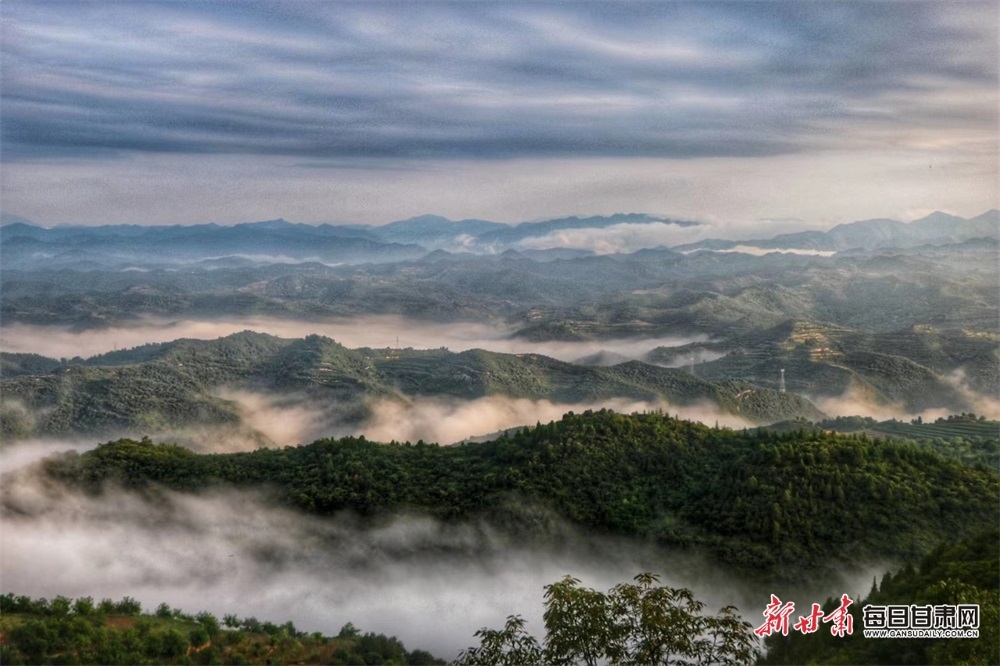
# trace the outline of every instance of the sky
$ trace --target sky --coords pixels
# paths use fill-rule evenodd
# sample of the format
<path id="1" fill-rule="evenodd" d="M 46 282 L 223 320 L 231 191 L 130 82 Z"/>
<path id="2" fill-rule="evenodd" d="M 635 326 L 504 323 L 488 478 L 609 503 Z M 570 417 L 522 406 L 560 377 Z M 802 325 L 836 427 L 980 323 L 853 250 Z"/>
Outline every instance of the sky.
<path id="1" fill-rule="evenodd" d="M 510 222 L 567 216 L 638 212 L 740 227 L 765 227 L 794 220 L 816 227 L 876 217 L 911 220 L 937 209 L 968 217 L 998 206 L 998 2 L 651 2 L 625 3 L 75 2 L 5 0 L 0 7 L 0 211 L 42 223 L 228 224 L 281 217 L 295 222 L 382 223 L 427 213 Z"/>

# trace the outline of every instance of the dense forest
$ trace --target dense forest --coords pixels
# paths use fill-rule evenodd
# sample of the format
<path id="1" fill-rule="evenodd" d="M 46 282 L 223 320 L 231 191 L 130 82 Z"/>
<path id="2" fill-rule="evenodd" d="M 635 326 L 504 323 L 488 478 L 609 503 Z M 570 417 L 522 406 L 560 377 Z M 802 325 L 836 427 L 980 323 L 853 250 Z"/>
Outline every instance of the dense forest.
<path id="1" fill-rule="evenodd" d="M 252 617 L 242 618 L 229 614 L 220 619 L 206 612 L 190 615 L 163 603 L 152 613 L 143 613 L 141 603 L 127 596 L 117 603 L 107 598 L 96 603 L 92 597 L 39 599 L 7 593 L 0 596 L 0 662 L 6 665 L 27 664 L 119 664 L 135 666 L 143 664 L 344 664 L 425 665 L 446 663 L 423 650 L 408 651 L 397 638 L 369 632 L 363 634 L 349 622 L 336 637 L 298 631 L 292 621 L 279 625 Z"/>
<path id="2" fill-rule="evenodd" d="M 967 536 L 1000 523 L 998 472 L 983 465 L 966 465 L 914 444 L 804 430 L 781 433 L 716 429 L 654 413 L 626 415 L 604 411 L 567 414 L 562 420 L 510 433 L 492 441 L 445 447 L 425 442 L 376 444 L 362 438 L 324 439 L 305 446 L 229 454 L 200 455 L 178 446 L 131 440 L 110 442 L 81 455 L 69 453 L 45 462 L 48 476 L 96 493 L 110 483 L 154 497 L 160 488 L 195 492 L 222 486 L 265 489 L 284 505 L 321 515 L 348 510 L 369 517 L 408 511 L 426 513 L 445 519 L 484 518 L 512 534 L 527 537 L 545 534 L 547 516 L 555 515 L 591 530 L 646 538 L 666 546 L 701 550 L 751 576 L 791 580 L 835 569 L 839 565 L 880 558 L 898 560 L 923 556 L 942 541 Z"/>
<path id="3" fill-rule="evenodd" d="M 1000 471 L 1000 422 L 970 413 L 963 413 L 940 417 L 933 421 L 924 422 L 919 416 L 908 422 L 893 419 L 878 421 L 872 417 L 840 416 L 815 422 L 799 420 L 783 421 L 762 428 L 774 432 L 796 432 L 803 429 L 834 431 L 911 442 L 933 450 L 940 455 L 972 465 L 981 464 Z"/>

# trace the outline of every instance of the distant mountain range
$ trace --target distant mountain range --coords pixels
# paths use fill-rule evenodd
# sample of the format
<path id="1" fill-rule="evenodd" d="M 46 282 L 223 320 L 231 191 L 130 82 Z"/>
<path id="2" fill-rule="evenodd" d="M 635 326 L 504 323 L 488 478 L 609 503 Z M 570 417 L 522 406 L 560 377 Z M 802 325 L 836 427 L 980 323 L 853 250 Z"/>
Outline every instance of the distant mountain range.
<path id="1" fill-rule="evenodd" d="M 417 258 L 427 253 L 421 246 L 379 241 L 367 232 L 330 225 L 316 226 L 275 221 L 241 224 L 229 227 L 212 224 L 187 226 L 153 226 L 123 225 L 92 227 L 60 227 L 46 229 L 21 223 L 10 224 L 0 228 L 0 255 L 6 268 L 33 268 L 39 266 L 85 268 L 92 266 L 107 268 L 114 266 L 183 263 L 190 263 L 227 257 L 243 257 L 258 263 L 279 263 L 313 261 L 328 263 L 358 263 L 396 261 Z"/>
<path id="2" fill-rule="evenodd" d="M 978 403 L 964 389 L 994 397 L 1000 370 L 998 350 L 998 211 L 967 219 L 936 213 L 908 224 L 889 220 L 871 220 L 763 240 L 709 240 L 683 246 L 604 255 L 573 248 L 514 249 L 522 241 L 583 231 L 588 235 L 652 225 L 693 225 L 644 215 L 557 219 L 516 225 L 425 216 L 378 227 L 315 226 L 276 220 L 236 225 L 61 227 L 46 229 L 11 218 L 0 230 L 0 316 L 5 324 L 56 325 L 81 330 L 140 324 L 144 318 L 176 320 L 269 318 L 312 321 L 339 317 L 366 327 L 365 315 L 398 315 L 412 321 L 485 323 L 524 342 L 561 342 L 692 337 L 703 342 L 673 350 L 617 356 L 615 345 L 593 346 L 573 364 L 532 356 L 518 357 L 479 352 L 413 352 L 391 362 L 348 350 L 349 366 L 366 370 L 337 380 L 352 401 L 419 394 L 466 399 L 492 395 L 579 403 L 609 397 L 668 400 L 679 405 L 691 395 L 732 411 L 733 382 L 751 382 L 776 394 L 777 369 L 787 368 L 789 390 L 826 398 L 850 391 L 871 403 L 915 412 L 926 408 L 971 409 Z M 88 361 L 79 370 L 40 356 L 18 355 L 3 358 L 4 391 L 38 414 L 24 422 L 28 431 L 55 434 L 72 422 L 114 424 L 123 408 L 122 395 L 145 396 L 134 408 L 171 394 L 154 379 L 161 374 L 183 393 L 154 422 L 169 422 L 172 409 L 226 419 L 227 409 L 192 372 L 150 358 L 113 372 Z M 224 377 L 220 382 L 270 382 L 308 355 L 262 364 L 250 374 Z M 139 384 L 100 403 L 78 404 L 64 392 L 100 396 L 126 379 Z M 696 376 L 634 361 L 640 359 L 667 366 L 687 365 L 692 353 L 701 361 Z M 770 398 L 753 419 L 803 412 L 799 406 L 774 410 Z M 778 253 L 768 249 L 795 249 L 837 253 L 832 257 Z M 310 390 L 317 382 L 289 380 L 288 388 Z M 764 250 L 762 257 L 740 251 L 740 244 Z M 466 252 L 434 248 L 445 243 L 466 247 Z"/>
<path id="3" fill-rule="evenodd" d="M 436 250 L 490 255 L 512 249 L 530 252 L 535 259 L 587 255 L 590 250 L 564 247 L 560 232 L 588 230 L 599 231 L 622 225 L 671 225 L 678 228 L 695 227 L 699 223 L 633 213 L 622 213 L 608 216 L 570 217 L 511 225 L 475 219 L 455 221 L 435 215 L 424 215 L 380 226 L 295 224 L 282 219 L 225 226 L 214 224 L 158 226 L 127 225 L 38 227 L 19 217 L 7 215 L 0 231 L 0 256 L 6 269 L 29 269 L 44 266 L 83 269 L 121 267 L 133 264 L 193 263 L 233 258 L 252 264 L 287 263 L 311 261 L 328 264 L 384 263 L 416 259 Z M 893 247 L 902 248 L 953 243 L 976 238 L 997 238 L 1000 219 L 995 209 L 969 220 L 939 212 L 907 224 L 893 220 L 868 220 L 839 225 L 828 231 L 803 231 L 764 239 L 734 240 L 709 239 L 674 247 L 676 251 L 688 253 L 701 250 L 730 251 L 743 249 L 836 252 Z"/>
<path id="4" fill-rule="evenodd" d="M 314 261 L 327 264 L 385 263 L 412 260 L 441 249 L 453 253 L 495 254 L 514 249 L 541 260 L 593 254 L 590 250 L 564 247 L 560 233 L 589 230 L 598 234 L 623 225 L 668 225 L 680 229 L 700 226 L 697 222 L 631 213 L 581 218 L 569 217 L 512 225 L 477 219 L 454 221 L 435 215 L 425 215 L 378 226 L 365 225 L 297 224 L 280 219 L 227 226 L 212 224 L 160 226 L 124 225 L 39 227 L 20 217 L 6 214 L 0 232 L 0 255 L 5 269 L 32 269 L 40 266 L 82 269 L 217 261 L 232 258 L 252 265 Z M 763 251 L 838 252 L 884 248 L 908 248 L 1000 237 L 1000 212 L 992 210 L 969 220 L 939 212 L 907 224 L 885 218 L 838 225 L 826 232 L 804 231 L 760 239 L 738 240 L 708 239 L 673 247 L 677 252 L 758 250 Z"/>
<path id="5" fill-rule="evenodd" d="M 960 242 L 976 238 L 1000 238 L 1000 212 L 994 209 L 976 217 L 968 219 L 937 212 L 907 224 L 889 219 L 874 219 L 838 225 L 826 232 L 808 231 L 778 235 L 768 239 L 745 240 L 741 241 L 710 239 L 674 247 L 676 251 L 688 252 L 698 250 L 733 250 L 741 246 L 769 250 L 794 250 L 839 252 L 852 249 L 869 250 L 881 248 L 909 248 L 924 245 L 937 245 Z"/>
<path id="6" fill-rule="evenodd" d="M 34 268 L 39 266 L 80 268 L 121 266 L 131 264 L 189 263 L 234 257 L 258 264 L 313 261 L 330 264 L 385 263 L 419 258 L 429 252 L 442 249 L 492 254 L 514 246 L 525 239 L 542 237 L 556 231 L 572 229 L 605 229 L 614 225 L 663 223 L 681 226 L 695 226 L 694 222 L 668 220 L 640 214 L 617 214 L 584 218 L 572 217 L 510 225 L 482 220 L 452 221 L 440 216 L 426 215 L 379 226 L 294 224 L 281 219 L 225 226 L 214 224 L 159 226 L 124 225 L 39 227 L 15 216 L 7 216 L 8 223 L 0 227 L 0 254 L 7 269 Z"/>

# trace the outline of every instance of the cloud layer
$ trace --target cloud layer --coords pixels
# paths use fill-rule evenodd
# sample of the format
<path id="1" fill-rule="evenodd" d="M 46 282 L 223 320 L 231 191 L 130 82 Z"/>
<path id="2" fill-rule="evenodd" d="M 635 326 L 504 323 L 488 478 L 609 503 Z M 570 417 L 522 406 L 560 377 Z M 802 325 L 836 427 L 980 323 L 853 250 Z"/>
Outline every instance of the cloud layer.
<path id="1" fill-rule="evenodd" d="M 684 215 L 820 216 L 820 202 L 842 209 L 862 198 L 874 208 L 866 214 L 891 216 L 908 208 L 953 208 L 975 215 L 996 198 L 998 6 L 993 2 L 879 2 L 545 3 L 211 3 L 141 2 L 124 11 L 114 3 L 4 2 L 0 54 L 4 75 L 0 111 L 5 163 L 3 190 L 7 210 L 48 223 L 74 221 L 235 221 L 280 216 L 303 221 L 386 221 L 429 211 L 507 221 L 631 210 Z M 788 195 L 802 206 L 776 204 Z"/>
<path id="2" fill-rule="evenodd" d="M 426 517 L 402 516 L 366 524 L 346 514 L 330 517 L 306 516 L 276 507 L 254 492 L 215 492 L 189 496 L 164 491 L 155 502 L 145 502 L 136 495 L 110 490 L 98 498 L 44 487 L 27 471 L 16 477 L 4 477 L 0 563 L 7 592 L 49 597 L 60 595 L 119 599 L 127 595 L 139 600 L 148 612 L 163 602 L 192 614 L 206 609 L 221 618 L 226 612 L 278 623 L 292 620 L 300 630 L 334 634 L 349 621 L 362 630 L 398 636 L 409 649 L 425 648 L 448 660 L 475 641 L 473 633 L 484 626 L 499 628 L 508 614 L 523 614 L 532 632 L 540 635 L 543 587 L 571 573 L 588 586 L 606 589 L 643 571 L 659 572 L 665 585 L 690 587 L 713 614 L 725 605 L 736 604 L 753 622 L 770 593 L 813 602 L 846 591 L 854 596 L 870 585 L 872 571 L 857 571 L 840 581 L 811 581 L 806 589 L 755 586 L 717 569 L 694 554 L 673 554 L 640 541 L 585 535 L 551 515 L 542 543 L 515 543 L 483 522 L 442 523 Z"/>
<path id="3" fill-rule="evenodd" d="M 995 3 L 663 3 L 629 6 L 508 4 L 501 6 L 425 3 L 405 7 L 375 3 L 142 3 L 125 12 L 115 5 L 5 2 L 3 128 L 6 159 L 129 153 L 294 155 L 307 161 L 364 158 L 498 158 L 536 156 L 758 156 L 800 152 L 820 144 L 863 143 L 898 128 L 964 130 L 971 136 L 996 132 L 995 88 L 997 76 Z"/>
<path id="4" fill-rule="evenodd" d="M 264 317 L 235 318 L 226 320 L 177 320 L 143 319 L 130 326 L 78 331 L 65 327 L 13 323 L 0 329 L 0 351 L 34 353 L 53 358 L 87 357 L 150 343 L 171 341 L 182 338 L 210 340 L 247 330 L 288 338 L 301 338 L 311 334 L 325 335 L 348 347 L 437 349 L 444 346 L 455 353 L 475 348 L 504 353 L 535 353 L 570 362 L 604 351 L 639 360 L 649 351 L 659 346 L 672 347 L 706 340 L 704 336 L 669 336 L 601 341 L 559 342 L 536 342 L 510 336 L 513 330 L 490 324 L 427 322 L 394 315 L 372 315 L 363 317 L 333 318 L 308 322 Z"/>

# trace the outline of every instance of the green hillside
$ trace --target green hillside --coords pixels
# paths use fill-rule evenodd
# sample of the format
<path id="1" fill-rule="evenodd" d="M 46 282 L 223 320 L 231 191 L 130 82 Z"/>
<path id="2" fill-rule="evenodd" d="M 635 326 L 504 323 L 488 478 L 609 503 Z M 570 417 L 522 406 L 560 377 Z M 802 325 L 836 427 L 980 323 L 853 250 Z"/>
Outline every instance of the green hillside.
<path id="1" fill-rule="evenodd" d="M 808 395 L 837 397 L 849 391 L 876 404 L 899 404 L 913 413 L 929 408 L 944 408 L 956 411 L 968 410 L 971 406 L 967 398 L 955 385 L 956 379 L 987 395 L 993 395 L 1000 380 L 1000 339 L 997 335 L 960 329 L 939 329 L 928 326 L 916 326 L 903 330 L 881 333 L 865 333 L 837 325 L 788 320 L 776 326 L 734 336 L 727 341 L 692 344 L 678 349 L 659 348 L 649 353 L 648 361 L 658 363 L 675 363 L 706 354 L 723 357 L 695 365 L 695 373 L 708 380 L 745 379 L 761 386 L 776 388 L 784 368 L 788 390 Z"/>
<path id="2" fill-rule="evenodd" d="M 906 423 L 898 421 L 887 421 L 876 424 L 871 428 L 876 432 L 884 433 L 917 440 L 922 439 L 947 439 L 960 438 L 973 440 L 984 439 L 1000 439 L 1000 422 L 993 420 L 988 420 L 983 417 L 967 416 L 963 414 L 937 419 L 933 422 L 914 422 Z"/>
<path id="3" fill-rule="evenodd" d="M 443 447 L 422 442 L 379 444 L 356 438 L 318 441 L 310 445 L 232 454 L 198 455 L 184 448 L 125 440 L 106 444 L 80 456 L 70 455 L 47 463 L 50 476 L 98 492 L 108 481 L 139 491 L 160 485 L 193 492 L 220 484 L 268 488 L 279 502 L 310 512 L 326 514 L 348 509 L 370 517 L 406 510 L 424 512 L 448 519 L 482 517 L 522 537 L 545 535 L 542 507 L 576 524 L 599 531 L 645 537 L 665 545 L 708 550 L 717 560 L 753 575 L 794 578 L 865 559 L 916 557 L 943 541 L 1000 523 L 999 474 L 983 467 L 966 466 L 914 445 L 816 432 L 769 433 L 719 430 L 653 413 L 627 416 L 604 411 L 567 415 L 560 421 L 523 430 L 490 442 Z"/>
<path id="4" fill-rule="evenodd" d="M 0 433 L 8 438 L 79 433 L 106 435 L 126 433 L 138 435 L 174 428 L 211 425 L 236 426 L 242 421 L 238 405 L 219 396 L 225 388 L 297 395 L 356 423 L 367 415 L 369 402 L 380 399 L 406 400 L 416 397 L 473 399 L 488 396 L 550 400 L 575 404 L 618 398 L 648 401 L 666 400 L 675 405 L 716 405 L 719 409 L 761 423 L 793 418 L 821 419 L 822 415 L 811 403 L 797 396 L 746 385 L 712 383 L 683 371 L 630 362 L 609 368 L 577 365 L 534 354 L 504 354 L 478 350 L 455 353 L 447 350 L 379 349 L 348 349 L 330 339 L 313 334 L 297 341 L 246 331 L 211 341 L 185 339 L 124 350 L 65 364 L 52 360 L 53 370 L 37 374 L 21 374 L 0 379 Z M 733 397 L 752 388 L 751 400 Z"/>
<path id="5" fill-rule="evenodd" d="M 919 417 L 908 423 L 894 419 L 879 422 L 870 417 L 850 416 L 840 416 L 813 423 L 796 420 L 779 422 L 761 427 L 768 432 L 785 433 L 806 429 L 812 431 L 828 431 L 908 441 L 931 449 L 942 456 L 971 465 L 978 464 L 1000 470 L 1000 422 L 971 414 L 963 414 L 939 418 L 932 422 L 923 423 Z"/>
<path id="6" fill-rule="evenodd" d="M 118 602 L 107 599 L 95 603 L 91 597 L 40 599 L 8 593 L 0 595 L 0 662 L 10 666 L 21 664 L 93 664 L 137 666 L 147 664 L 328 664 L 361 665 L 366 664 L 425 665 L 446 663 L 422 650 L 407 651 L 399 639 L 369 632 L 363 634 L 348 622 L 335 637 L 299 631 L 291 621 L 280 625 L 252 617 L 242 618 L 227 613 L 221 620 L 206 612 L 190 615 L 161 603 L 153 613 L 143 613 L 140 603 L 128 597 Z"/>
<path id="7" fill-rule="evenodd" d="M 0 377 L 11 377 L 21 375 L 44 374 L 60 366 L 60 361 L 36 354 L 0 352 Z"/>

